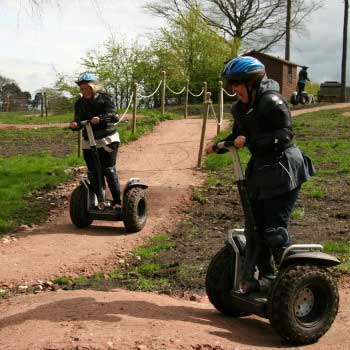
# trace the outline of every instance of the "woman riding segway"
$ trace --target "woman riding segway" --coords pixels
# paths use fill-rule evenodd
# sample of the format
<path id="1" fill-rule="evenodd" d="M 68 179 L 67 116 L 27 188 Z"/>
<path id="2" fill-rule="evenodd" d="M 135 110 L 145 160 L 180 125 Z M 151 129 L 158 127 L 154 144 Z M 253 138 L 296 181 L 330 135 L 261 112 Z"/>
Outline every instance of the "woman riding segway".
<path id="1" fill-rule="evenodd" d="M 102 170 L 113 198 L 112 206 L 119 211 L 121 210 L 121 199 L 120 186 L 115 166 L 120 139 L 116 127 L 113 123 L 115 123 L 119 120 L 115 106 L 110 96 L 102 91 L 102 86 L 99 84 L 97 75 L 90 73 L 83 73 L 76 82 L 80 86 L 81 96 L 76 102 L 74 109 L 74 121 L 70 122 L 70 127 L 73 131 L 77 131 L 83 128 L 82 122 L 87 120 L 91 123 Z M 88 168 L 88 176 L 91 185 L 95 193 L 99 191 L 96 160 L 93 158 L 86 130 L 83 129 L 83 151 L 84 159 Z"/>
<path id="2" fill-rule="evenodd" d="M 271 253 L 278 264 L 285 248 L 290 244 L 290 237 L 287 229 L 289 220 L 301 186 L 314 172 L 311 162 L 295 145 L 290 112 L 287 101 L 279 93 L 279 86 L 277 82 L 267 78 L 264 65 L 258 60 L 249 56 L 241 56 L 228 62 L 221 76 L 226 79 L 228 88 L 239 97 L 239 101 L 233 105 L 231 110 L 234 120 L 232 132 L 226 139 L 232 141 L 237 148 L 248 147 L 251 157 L 246 170 L 246 177 L 248 193 L 255 222 L 255 246 L 259 276 L 273 273 L 274 267 L 271 261 Z M 258 289 L 259 285 L 253 277 L 255 265 L 251 265 L 251 269 L 247 273 L 246 280 L 243 286 L 245 293 Z M 216 143 L 211 143 L 207 145 L 207 153 L 222 153 L 228 151 L 224 149 L 218 149 Z"/>

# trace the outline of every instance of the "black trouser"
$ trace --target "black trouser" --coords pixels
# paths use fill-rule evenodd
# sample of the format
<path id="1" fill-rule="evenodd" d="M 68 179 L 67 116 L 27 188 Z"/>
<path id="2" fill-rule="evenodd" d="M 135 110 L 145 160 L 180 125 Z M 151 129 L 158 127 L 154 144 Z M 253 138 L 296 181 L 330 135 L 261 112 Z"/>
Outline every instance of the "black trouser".
<path id="1" fill-rule="evenodd" d="M 305 90 L 305 86 L 307 84 L 303 82 L 299 82 L 297 83 L 298 87 L 298 96 L 302 95 L 300 94 Z"/>
<path id="2" fill-rule="evenodd" d="M 102 148 L 98 148 L 98 153 L 100 160 L 101 166 L 101 170 L 103 174 L 107 181 L 110 190 L 112 195 L 114 204 L 121 204 L 120 186 L 115 166 L 116 166 L 116 162 L 119 144 L 119 142 L 113 142 L 107 146 L 113 151 L 109 152 Z M 91 149 L 84 149 L 83 152 L 84 158 L 92 179 L 97 172 L 96 165 L 91 154 Z"/>
<path id="3" fill-rule="evenodd" d="M 279 196 L 271 198 L 259 200 L 251 200 L 252 209 L 258 231 L 259 236 L 260 252 L 257 264 L 261 274 L 273 272 L 273 266 L 271 262 L 271 249 L 268 247 L 264 238 L 265 229 L 282 227 L 287 229 L 289 220 L 299 193 L 301 187 L 299 187 L 289 192 L 287 192 Z"/>

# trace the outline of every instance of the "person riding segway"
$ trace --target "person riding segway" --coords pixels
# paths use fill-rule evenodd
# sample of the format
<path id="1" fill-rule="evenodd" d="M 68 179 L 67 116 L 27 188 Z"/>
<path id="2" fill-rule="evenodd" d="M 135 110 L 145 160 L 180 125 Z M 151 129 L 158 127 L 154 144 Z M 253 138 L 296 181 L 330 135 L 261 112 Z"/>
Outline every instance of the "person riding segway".
<path id="1" fill-rule="evenodd" d="M 293 105 L 297 105 L 299 102 L 304 105 L 304 104 L 309 103 L 314 103 L 314 97 L 311 93 L 310 96 L 305 90 L 306 82 L 311 80 L 308 77 L 307 66 L 303 66 L 301 70 L 299 71 L 298 78 L 297 86 L 298 90 L 297 92 L 293 92 L 290 100 Z"/>
<path id="2" fill-rule="evenodd" d="M 232 316 L 242 316 L 252 313 L 269 318 L 272 325 L 282 337 L 291 342 L 302 344 L 312 343 L 325 333 L 334 320 L 338 307 L 338 294 L 336 286 L 329 274 L 321 268 L 338 264 L 338 259 L 313 249 L 322 250 L 323 246 L 315 244 L 292 245 L 288 229 L 288 222 L 299 193 L 301 185 L 315 173 L 311 160 L 295 146 L 290 111 L 287 103 L 278 91 L 278 84 L 266 77 L 264 64 L 252 57 L 244 56 L 233 59 L 227 63 L 221 76 L 227 80 L 228 88 L 239 97 L 239 101 L 232 106 L 234 121 L 232 132 L 224 141 L 207 145 L 207 153 L 222 153 L 230 151 L 234 159 L 235 174 L 246 222 L 244 230 L 231 230 L 225 247 L 216 254 L 209 265 L 206 278 L 206 286 L 209 299 L 219 311 Z M 251 154 L 244 177 L 240 164 L 237 149 L 247 147 Z M 322 298 L 326 298 L 327 307 L 323 305 Z"/>
<path id="3" fill-rule="evenodd" d="M 76 102 L 74 109 L 74 120 L 69 124 L 72 131 L 83 130 L 83 155 L 88 169 L 87 176 L 82 178 L 81 183 L 71 196 L 70 212 L 73 223 L 78 227 L 85 227 L 91 224 L 92 220 L 123 220 L 128 231 L 135 232 L 143 228 L 146 221 L 147 208 L 144 190 L 147 186 L 135 178 L 129 180 L 123 194 L 124 199 L 122 204 L 120 186 L 116 169 L 116 162 L 120 139 L 115 123 L 119 122 L 119 117 L 116 113 L 116 108 L 110 96 L 103 92 L 97 76 L 92 73 L 83 73 L 76 82 L 80 86 L 81 96 Z M 113 199 L 110 201 L 105 198 L 105 180 L 106 180 Z"/>

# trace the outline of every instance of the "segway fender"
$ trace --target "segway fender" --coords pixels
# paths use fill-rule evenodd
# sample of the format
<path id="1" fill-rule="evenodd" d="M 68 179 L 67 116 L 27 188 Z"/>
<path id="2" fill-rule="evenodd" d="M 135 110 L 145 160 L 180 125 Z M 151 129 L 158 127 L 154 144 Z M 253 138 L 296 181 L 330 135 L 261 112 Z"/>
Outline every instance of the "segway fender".
<path id="1" fill-rule="evenodd" d="M 124 193 L 131 188 L 135 187 L 139 187 L 143 189 L 147 189 L 148 187 L 149 186 L 141 182 L 139 178 L 129 178 L 125 186 Z"/>
<path id="2" fill-rule="evenodd" d="M 330 267 L 338 265 L 341 263 L 337 258 L 328 254 L 321 252 L 293 252 L 293 254 L 289 255 L 284 258 L 282 262 L 281 267 L 286 267 L 293 264 L 308 264 L 321 266 L 326 267 Z"/>

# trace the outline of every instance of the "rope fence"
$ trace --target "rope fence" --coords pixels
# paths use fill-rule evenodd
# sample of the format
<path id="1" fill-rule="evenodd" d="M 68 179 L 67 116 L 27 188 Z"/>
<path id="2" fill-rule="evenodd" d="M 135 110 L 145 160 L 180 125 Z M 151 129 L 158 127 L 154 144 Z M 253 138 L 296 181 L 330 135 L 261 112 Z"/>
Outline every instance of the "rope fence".
<path id="1" fill-rule="evenodd" d="M 189 94 L 193 96 L 194 97 L 200 97 L 204 92 L 204 87 L 201 92 L 199 94 L 195 94 L 189 90 Z"/>

